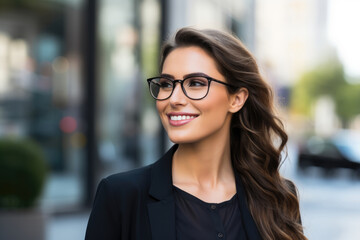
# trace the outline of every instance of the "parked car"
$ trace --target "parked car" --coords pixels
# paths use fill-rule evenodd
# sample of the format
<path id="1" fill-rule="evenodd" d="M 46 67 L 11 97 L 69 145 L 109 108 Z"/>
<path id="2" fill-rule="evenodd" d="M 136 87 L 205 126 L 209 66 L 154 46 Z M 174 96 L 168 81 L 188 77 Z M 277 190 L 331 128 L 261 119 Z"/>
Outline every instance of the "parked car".
<path id="1" fill-rule="evenodd" d="M 310 137 L 301 147 L 300 145 L 298 160 L 298 166 L 300 170 L 305 170 L 309 167 L 319 167 L 328 172 L 340 168 L 351 169 L 360 175 L 360 133 L 347 130 L 342 130 L 328 138 L 323 138 L 316 136 Z"/>

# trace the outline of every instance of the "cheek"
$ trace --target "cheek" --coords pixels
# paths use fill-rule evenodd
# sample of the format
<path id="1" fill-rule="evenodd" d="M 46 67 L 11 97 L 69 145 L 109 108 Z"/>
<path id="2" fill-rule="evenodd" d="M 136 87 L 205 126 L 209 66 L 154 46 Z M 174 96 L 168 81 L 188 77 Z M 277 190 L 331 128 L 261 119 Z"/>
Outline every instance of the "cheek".
<path id="1" fill-rule="evenodd" d="M 205 118 L 206 119 L 204 119 L 206 123 L 210 125 L 214 125 L 223 124 L 229 113 L 223 106 L 219 105 L 213 105 L 213 108 L 206 109 L 205 108 L 203 113 Z"/>
<path id="2" fill-rule="evenodd" d="M 228 100 L 227 96 L 219 96 L 212 98 L 208 98 L 209 102 L 208 100 L 205 104 L 205 101 L 202 107 L 201 107 L 204 111 L 205 112 L 211 115 L 215 115 L 215 116 L 219 117 L 227 115 L 228 111 Z"/>
<path id="3" fill-rule="evenodd" d="M 166 106 L 166 105 L 165 101 L 156 101 L 156 107 L 159 115 L 161 118 L 165 110 Z"/>
<path id="4" fill-rule="evenodd" d="M 161 109 L 163 109 L 162 102 L 160 101 L 156 101 L 156 107 L 159 113 L 160 113 Z"/>
<path id="5" fill-rule="evenodd" d="M 207 104 L 202 107 L 204 115 L 206 122 L 209 126 L 216 126 L 225 124 L 230 115 L 231 115 L 228 108 L 229 104 L 228 100 L 226 96 L 221 97 L 223 98 L 217 98 L 212 101 L 209 101 Z"/>

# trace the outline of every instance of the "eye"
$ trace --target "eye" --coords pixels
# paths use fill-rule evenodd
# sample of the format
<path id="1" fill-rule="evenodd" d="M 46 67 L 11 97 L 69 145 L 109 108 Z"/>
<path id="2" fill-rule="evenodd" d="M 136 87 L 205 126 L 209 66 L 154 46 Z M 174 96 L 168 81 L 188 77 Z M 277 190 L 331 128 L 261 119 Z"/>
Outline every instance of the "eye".
<path id="1" fill-rule="evenodd" d="M 160 88 L 165 89 L 172 88 L 173 86 L 173 85 L 172 81 L 169 80 L 165 78 L 160 78 L 157 83 L 158 84 Z"/>
<path id="2" fill-rule="evenodd" d="M 208 80 L 206 78 L 202 77 L 192 77 L 187 79 L 186 79 L 184 83 L 185 86 L 188 87 L 193 87 L 191 88 L 200 87 L 204 87 L 208 86 Z"/>

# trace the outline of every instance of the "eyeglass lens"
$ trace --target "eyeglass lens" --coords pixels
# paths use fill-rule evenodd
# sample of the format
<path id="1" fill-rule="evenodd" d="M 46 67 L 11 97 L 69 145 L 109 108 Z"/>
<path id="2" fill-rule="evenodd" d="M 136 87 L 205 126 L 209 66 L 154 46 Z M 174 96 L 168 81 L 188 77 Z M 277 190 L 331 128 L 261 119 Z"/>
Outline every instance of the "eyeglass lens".
<path id="1" fill-rule="evenodd" d="M 185 95 L 192 99 L 200 99 L 206 96 L 209 86 L 209 82 L 207 78 L 199 76 L 194 77 L 190 77 L 185 79 L 182 83 L 183 90 Z M 172 81 L 166 78 L 153 78 L 150 83 L 150 89 L 151 93 L 156 99 L 160 100 L 168 98 L 172 94 L 174 87 L 175 82 Z"/>

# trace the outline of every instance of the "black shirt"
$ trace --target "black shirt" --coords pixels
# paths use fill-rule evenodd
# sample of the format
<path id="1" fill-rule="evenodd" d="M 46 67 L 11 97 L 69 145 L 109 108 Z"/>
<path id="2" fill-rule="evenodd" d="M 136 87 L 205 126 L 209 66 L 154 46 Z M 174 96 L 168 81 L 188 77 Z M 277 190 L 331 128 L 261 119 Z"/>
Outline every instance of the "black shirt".
<path id="1" fill-rule="evenodd" d="M 236 194 L 229 200 L 221 203 L 207 203 L 188 193 L 174 186 L 174 191 L 176 210 L 175 214 L 176 216 L 176 239 L 179 240 L 204 239 L 209 240 L 213 239 L 220 240 L 246 240 L 246 236 L 242 224 L 238 198 Z"/>

